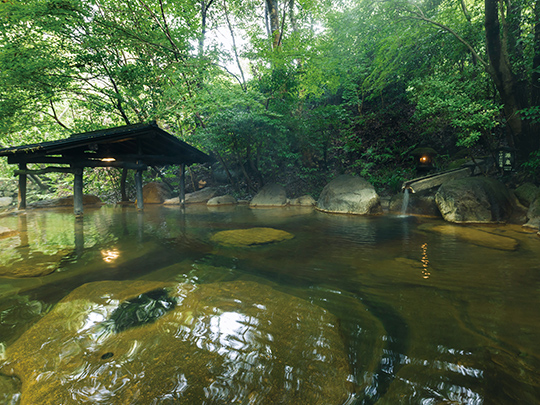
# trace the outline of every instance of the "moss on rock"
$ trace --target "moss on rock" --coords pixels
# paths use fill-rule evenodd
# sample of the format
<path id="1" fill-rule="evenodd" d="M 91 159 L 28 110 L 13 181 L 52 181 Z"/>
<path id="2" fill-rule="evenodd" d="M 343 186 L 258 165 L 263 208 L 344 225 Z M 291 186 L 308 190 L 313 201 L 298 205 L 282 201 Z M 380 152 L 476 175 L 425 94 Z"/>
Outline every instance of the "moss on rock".
<path id="1" fill-rule="evenodd" d="M 212 241 L 224 246 L 237 247 L 246 247 L 267 244 L 291 239 L 295 236 L 285 231 L 272 228 L 260 227 L 254 228 L 223 231 L 214 234 L 211 238 Z"/>
<path id="2" fill-rule="evenodd" d="M 350 394 L 351 387 L 347 381 L 349 370 L 345 348 L 337 326 L 337 319 L 325 310 L 306 301 L 255 282 L 228 282 L 196 286 L 185 284 L 138 281 L 103 281 L 86 284 L 76 289 L 7 349 L 7 359 L 0 369 L 2 373 L 19 377 L 22 382 L 21 405 L 84 404 L 216 403 L 299 404 L 342 404 Z M 109 326 L 111 317 L 125 302 L 134 303 L 137 297 L 156 291 L 168 291 L 168 297 L 177 301 L 175 307 L 149 322 L 117 331 Z"/>

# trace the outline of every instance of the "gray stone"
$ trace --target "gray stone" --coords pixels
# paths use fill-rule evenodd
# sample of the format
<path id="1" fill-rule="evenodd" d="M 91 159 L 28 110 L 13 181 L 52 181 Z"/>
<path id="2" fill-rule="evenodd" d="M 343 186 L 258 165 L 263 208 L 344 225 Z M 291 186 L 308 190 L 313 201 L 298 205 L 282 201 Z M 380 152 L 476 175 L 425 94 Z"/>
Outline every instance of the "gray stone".
<path id="1" fill-rule="evenodd" d="M 317 203 L 316 202 L 312 196 L 308 195 L 304 195 L 290 200 L 290 205 L 301 206 L 313 206 Z"/>
<path id="2" fill-rule="evenodd" d="M 272 207 L 279 206 L 283 206 L 287 205 L 288 201 L 284 187 L 278 184 L 274 183 L 269 183 L 262 188 L 255 196 L 252 200 L 250 204 L 251 207 L 264 206 Z"/>
<path id="3" fill-rule="evenodd" d="M 224 196 L 220 196 L 214 197 L 209 200 L 208 199 L 207 205 L 211 206 L 224 205 L 232 205 L 237 204 L 237 201 L 233 196 L 229 195 L 222 195 Z"/>
<path id="4" fill-rule="evenodd" d="M 151 182 L 144 185 L 143 190 L 143 202 L 146 204 L 160 204 L 171 197 L 170 189 L 166 184 L 159 182 Z"/>
<path id="5" fill-rule="evenodd" d="M 534 200 L 530 205 L 527 214 L 527 218 L 528 222 L 524 225 L 532 228 L 540 228 L 540 197 Z"/>
<path id="6" fill-rule="evenodd" d="M 514 206 L 514 198 L 504 184 L 492 178 L 482 177 L 472 177 L 451 181 L 444 184 L 440 187 L 435 196 L 436 203 L 443 217 L 447 221 L 457 223 L 493 223 L 506 222 L 511 216 Z"/>
<path id="7" fill-rule="evenodd" d="M 13 201 L 13 198 L 11 197 L 0 197 L 0 207 L 5 207 L 11 205 Z"/>
<path id="8" fill-rule="evenodd" d="M 540 189 L 532 183 L 524 183 L 517 188 L 514 193 L 520 203 L 526 207 L 529 207 L 533 201 L 537 199 L 540 194 Z"/>
<path id="9" fill-rule="evenodd" d="M 29 207 L 36 208 L 64 207 L 65 206 L 73 206 L 73 196 L 69 196 L 67 197 L 63 197 L 54 199 L 38 201 L 28 205 Z M 100 198 L 96 196 L 92 195 L 83 195 L 83 205 L 99 205 L 103 203 Z"/>
<path id="10" fill-rule="evenodd" d="M 407 214 L 440 217 L 441 215 L 435 200 L 435 195 L 427 194 L 409 193 L 409 202 L 405 214 Z M 397 214 L 401 214 L 403 209 L 403 205 L 404 193 L 399 193 L 391 198 L 389 205 L 389 211 Z"/>
<path id="11" fill-rule="evenodd" d="M 376 214 L 382 211 L 380 199 L 373 186 L 363 178 L 349 175 L 341 175 L 333 180 L 325 186 L 317 202 L 317 209 L 324 212 L 356 214 L 363 215 Z"/>
<path id="12" fill-rule="evenodd" d="M 218 189 L 214 187 L 206 187 L 200 190 L 190 193 L 185 194 L 185 203 L 189 204 L 204 203 L 206 204 L 210 199 L 216 196 Z M 164 205 L 176 205 L 180 204 L 179 197 L 175 197 L 177 198 L 168 199 L 163 202 Z"/>

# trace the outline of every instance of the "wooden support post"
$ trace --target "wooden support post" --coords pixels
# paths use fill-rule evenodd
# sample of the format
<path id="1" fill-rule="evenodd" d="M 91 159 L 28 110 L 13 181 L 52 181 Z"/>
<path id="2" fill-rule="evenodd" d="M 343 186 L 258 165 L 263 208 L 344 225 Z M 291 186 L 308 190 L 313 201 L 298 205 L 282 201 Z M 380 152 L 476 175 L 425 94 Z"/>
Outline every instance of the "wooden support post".
<path id="1" fill-rule="evenodd" d="M 76 257 L 79 258 L 81 257 L 84 251 L 84 229 L 83 218 L 80 216 L 75 218 L 74 227 L 74 233 L 75 251 Z"/>
<path id="2" fill-rule="evenodd" d="M 22 210 L 26 209 L 26 205 L 27 183 L 27 175 L 22 173 L 20 174 L 19 174 L 18 197 L 18 210 Z M 27 166 L 26 163 L 20 163 L 19 166 L 19 170 L 23 171 L 27 170 Z"/>
<path id="3" fill-rule="evenodd" d="M 180 189 L 179 202 L 182 207 L 185 205 L 185 165 L 186 164 L 182 163 L 180 169 L 180 175 L 181 179 L 180 184 Z"/>
<path id="4" fill-rule="evenodd" d="M 74 212 L 75 216 L 83 216 L 83 168 L 74 168 L 74 179 L 73 194 Z"/>
<path id="5" fill-rule="evenodd" d="M 137 170 L 135 174 L 135 178 L 136 194 L 137 209 L 141 211 L 144 209 L 143 195 L 142 176 L 142 170 Z"/>

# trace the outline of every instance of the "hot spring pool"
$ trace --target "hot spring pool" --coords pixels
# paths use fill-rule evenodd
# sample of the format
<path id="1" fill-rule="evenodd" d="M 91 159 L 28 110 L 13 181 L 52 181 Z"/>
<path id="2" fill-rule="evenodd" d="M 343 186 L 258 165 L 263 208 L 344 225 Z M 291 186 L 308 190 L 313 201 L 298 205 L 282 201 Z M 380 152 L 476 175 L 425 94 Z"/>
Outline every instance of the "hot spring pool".
<path id="1" fill-rule="evenodd" d="M 396 404 L 536 404 L 540 399 L 540 238 L 533 232 L 517 226 L 453 226 L 436 219 L 390 216 L 367 217 L 323 214 L 307 208 L 251 209 L 245 206 L 215 208 L 147 206 L 142 214 L 131 207 L 104 206 L 98 209 L 86 209 L 83 219 L 74 219 L 71 209 L 35 210 L 0 218 L 0 226 L 14 231 L 0 238 L 0 356 L 4 374 L 0 376 L 0 404 L 37 403 L 25 389 L 39 383 L 42 403 L 154 404 L 333 404 Z M 222 245 L 213 238 L 220 231 L 269 227 L 293 235 L 278 242 L 249 246 Z M 118 316 L 127 321 L 121 329 Z M 76 331 L 67 336 L 63 328 Z"/>

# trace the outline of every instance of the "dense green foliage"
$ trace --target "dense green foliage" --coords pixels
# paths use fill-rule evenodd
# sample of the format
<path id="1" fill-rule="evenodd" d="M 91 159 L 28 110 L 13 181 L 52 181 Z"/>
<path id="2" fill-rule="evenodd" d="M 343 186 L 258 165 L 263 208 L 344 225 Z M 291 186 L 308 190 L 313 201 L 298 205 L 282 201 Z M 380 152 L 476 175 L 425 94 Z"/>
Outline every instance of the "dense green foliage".
<path id="1" fill-rule="evenodd" d="M 293 194 L 319 191 L 328 176 L 347 171 L 366 177 L 380 189 L 396 190 L 404 179 L 414 175 L 414 165 L 408 153 L 418 145 L 436 148 L 446 161 L 465 148 L 471 154 L 490 154 L 500 145 L 515 147 L 522 161 L 540 147 L 540 1 L 520 0 L 515 3 L 477 0 L 412 2 L 399 0 L 381 2 L 329 0 L 251 0 L 247 1 L 179 0 L 3 0 L 0 4 L 0 136 L 1 147 L 61 138 L 76 132 L 155 120 L 170 132 L 214 155 L 220 162 L 236 193 L 254 193 L 264 182 L 279 181 Z M 120 172 L 107 170 L 92 174 L 91 190 L 114 199 L 109 186 L 118 187 Z M 159 168 L 159 174 L 174 183 L 177 169 Z M 535 167 L 538 154 L 522 167 Z M 4 161 L 0 174 L 9 175 Z"/>

